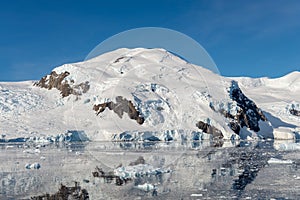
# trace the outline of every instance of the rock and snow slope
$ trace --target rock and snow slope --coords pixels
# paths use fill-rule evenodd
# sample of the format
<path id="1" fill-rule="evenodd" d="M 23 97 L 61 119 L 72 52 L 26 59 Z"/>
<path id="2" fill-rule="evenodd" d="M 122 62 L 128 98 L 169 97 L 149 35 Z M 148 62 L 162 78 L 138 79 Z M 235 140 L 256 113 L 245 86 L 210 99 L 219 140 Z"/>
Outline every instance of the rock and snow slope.
<path id="1" fill-rule="evenodd" d="M 234 78 L 238 84 L 230 78 L 222 77 L 206 69 L 189 63 L 162 49 L 139 49 L 119 49 L 80 63 L 66 64 L 56 68 L 50 74 L 35 82 L 0 83 L 0 133 L 9 138 L 39 135 L 50 135 L 57 134 L 70 130 L 84 130 L 91 140 L 109 140 L 113 139 L 130 140 L 152 140 L 197 139 L 208 136 L 204 132 L 214 137 L 229 139 L 237 134 L 243 138 L 259 136 L 272 138 L 274 133 L 279 137 L 285 134 L 284 129 L 291 133 L 299 131 L 299 116 L 293 115 L 288 111 L 292 108 L 299 109 L 299 72 L 295 72 L 277 80 L 264 78 L 259 79 L 241 78 Z"/>
<path id="2" fill-rule="evenodd" d="M 258 107 L 262 108 L 266 116 L 271 123 L 274 129 L 274 138 L 293 139 L 296 135 L 296 139 L 300 139 L 299 138 L 300 117 L 295 115 L 290 111 L 294 110 L 296 112 L 300 110 L 300 72 L 296 71 L 279 78 L 272 79 L 266 78 L 261 78 L 253 79 L 244 77 L 234 78 L 237 82 L 238 81 L 241 88 L 247 96 L 256 102 Z"/>

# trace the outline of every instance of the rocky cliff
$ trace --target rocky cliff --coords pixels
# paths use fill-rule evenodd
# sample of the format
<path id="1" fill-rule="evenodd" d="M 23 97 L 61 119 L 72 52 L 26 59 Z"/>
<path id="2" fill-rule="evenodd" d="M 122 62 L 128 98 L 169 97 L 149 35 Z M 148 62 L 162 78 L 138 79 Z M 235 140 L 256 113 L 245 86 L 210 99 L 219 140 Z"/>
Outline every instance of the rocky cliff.
<path id="1" fill-rule="evenodd" d="M 90 88 L 89 82 L 88 81 L 77 84 L 74 84 L 74 80 L 71 79 L 70 81 L 66 80 L 65 78 L 69 76 L 71 74 L 67 71 L 59 74 L 54 71 L 53 70 L 50 74 L 45 76 L 38 81 L 34 83 L 34 86 L 36 86 L 50 90 L 54 88 L 60 91 L 62 97 L 66 97 L 72 94 L 78 96 L 82 95 L 82 94 L 87 92 Z"/>

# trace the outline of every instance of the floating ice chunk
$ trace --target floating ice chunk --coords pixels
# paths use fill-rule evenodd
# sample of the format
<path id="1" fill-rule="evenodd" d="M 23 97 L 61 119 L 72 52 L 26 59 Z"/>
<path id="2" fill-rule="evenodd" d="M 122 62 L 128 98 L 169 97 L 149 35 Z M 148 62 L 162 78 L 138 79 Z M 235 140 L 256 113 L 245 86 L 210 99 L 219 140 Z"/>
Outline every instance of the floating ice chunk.
<path id="1" fill-rule="evenodd" d="M 294 140 L 295 138 L 295 134 L 291 128 L 281 127 L 274 129 L 273 135 L 274 133 L 274 139 L 283 140 Z"/>
<path id="2" fill-rule="evenodd" d="M 40 153 L 41 152 L 40 149 L 35 149 L 34 152 L 36 153 Z"/>
<path id="3" fill-rule="evenodd" d="M 293 161 L 291 160 L 283 160 L 274 158 L 270 158 L 272 159 L 268 160 L 268 163 L 271 164 L 293 164 Z"/>
<path id="4" fill-rule="evenodd" d="M 300 150 L 300 145 L 299 143 L 289 142 L 283 140 L 281 141 L 275 140 L 274 144 L 274 148 L 277 150 L 282 151 L 291 151 Z"/>
<path id="5" fill-rule="evenodd" d="M 27 163 L 25 166 L 26 169 L 31 169 L 31 164 Z"/>
<path id="6" fill-rule="evenodd" d="M 142 190 L 146 192 L 152 191 L 152 190 L 156 189 L 156 186 L 152 184 L 147 183 L 143 183 L 145 184 L 135 186 L 135 188 Z"/>
<path id="7" fill-rule="evenodd" d="M 35 163 L 31 164 L 27 163 L 25 166 L 26 169 L 40 169 L 41 165 L 39 163 Z"/>
<path id="8" fill-rule="evenodd" d="M 33 165 L 33 167 L 32 165 L 33 169 L 38 169 L 42 166 L 38 163 L 31 164 Z"/>
<path id="9" fill-rule="evenodd" d="M 204 195 L 202 194 L 191 194 L 191 197 L 202 197 Z"/>

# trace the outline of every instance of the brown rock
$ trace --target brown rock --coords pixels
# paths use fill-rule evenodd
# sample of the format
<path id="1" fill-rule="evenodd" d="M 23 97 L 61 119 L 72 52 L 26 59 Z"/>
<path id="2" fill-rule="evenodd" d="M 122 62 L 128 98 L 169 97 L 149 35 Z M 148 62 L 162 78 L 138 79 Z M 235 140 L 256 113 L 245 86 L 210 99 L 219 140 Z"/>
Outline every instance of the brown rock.
<path id="1" fill-rule="evenodd" d="M 61 92 L 62 97 L 66 97 L 72 94 L 78 96 L 82 95 L 82 94 L 87 92 L 90 88 L 89 82 L 87 80 L 86 82 L 75 85 L 73 85 L 74 81 L 75 80 L 71 80 L 70 83 L 66 80 L 65 79 L 66 77 L 70 75 L 70 73 L 66 71 L 60 74 L 58 74 L 54 71 L 52 71 L 49 76 L 45 76 L 39 81 L 34 83 L 34 86 L 36 86 L 50 90 L 54 88 L 55 88 Z M 69 84 L 71 83 L 72 85 Z"/>
<path id="2" fill-rule="evenodd" d="M 109 110 L 113 110 L 120 118 L 122 118 L 124 113 L 127 113 L 130 119 L 136 120 L 138 124 L 142 125 L 144 122 L 144 117 L 140 116 L 140 112 L 136 109 L 134 105 L 131 101 L 126 99 L 121 96 L 117 96 L 116 99 L 116 103 L 112 102 L 108 102 L 96 105 L 94 105 L 93 110 L 96 111 L 96 115 L 98 115 L 104 111 L 107 107 Z"/>
<path id="3" fill-rule="evenodd" d="M 205 133 L 213 135 L 213 138 L 216 139 L 222 139 L 224 137 L 221 131 L 215 127 L 210 125 L 209 124 L 202 121 L 200 121 L 195 125 Z"/>

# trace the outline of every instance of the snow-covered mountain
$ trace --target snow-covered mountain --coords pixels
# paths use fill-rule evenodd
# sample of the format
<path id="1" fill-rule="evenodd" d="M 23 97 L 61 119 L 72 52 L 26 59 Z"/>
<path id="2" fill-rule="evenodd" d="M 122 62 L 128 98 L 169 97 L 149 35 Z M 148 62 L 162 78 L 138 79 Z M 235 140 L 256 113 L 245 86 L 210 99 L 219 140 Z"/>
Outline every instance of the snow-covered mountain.
<path id="1" fill-rule="evenodd" d="M 291 139 L 299 136 L 300 119 L 299 115 L 300 72 L 294 72 L 281 78 L 275 79 L 228 78 L 220 76 L 202 67 L 191 64 L 163 49 L 124 49 L 113 51 L 83 62 L 62 65 L 52 70 L 50 74 L 37 81 L 0 83 L 0 133 L 5 134 L 7 138 L 54 135 L 70 130 L 83 130 L 91 140 L 165 140 L 198 139 L 210 137 L 227 139 L 241 137 L 242 139 L 258 137 L 267 138 L 287 138 Z"/>

